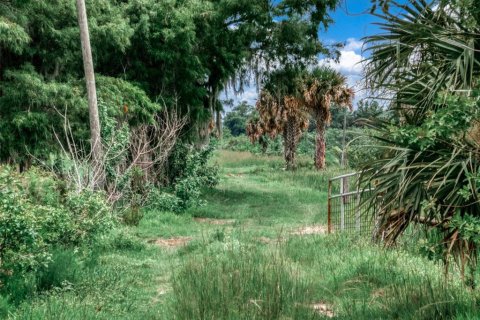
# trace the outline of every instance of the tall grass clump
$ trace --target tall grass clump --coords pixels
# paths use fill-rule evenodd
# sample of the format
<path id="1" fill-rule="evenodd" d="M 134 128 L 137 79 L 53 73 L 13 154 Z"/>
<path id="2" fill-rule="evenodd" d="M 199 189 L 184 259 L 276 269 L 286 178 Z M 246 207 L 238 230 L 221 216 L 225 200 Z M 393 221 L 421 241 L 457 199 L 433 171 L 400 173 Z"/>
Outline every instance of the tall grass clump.
<path id="1" fill-rule="evenodd" d="M 431 261 L 423 257 L 400 250 L 393 249 L 387 250 L 362 238 L 337 235 L 326 237 L 300 238 L 290 239 L 285 248 L 286 255 L 296 262 L 302 270 L 308 270 L 307 277 L 318 280 L 319 285 L 315 294 L 319 297 L 324 297 L 334 305 L 338 319 L 455 319 L 463 317 L 467 319 L 475 319 L 478 312 L 478 299 L 475 294 L 464 287 L 461 282 L 454 279 L 448 280 L 444 277 L 442 265 Z"/>
<path id="2" fill-rule="evenodd" d="M 266 252 L 251 248 L 240 248 L 236 249 L 228 249 L 216 254 L 197 255 L 186 262 L 175 275 L 173 280 L 174 296 L 174 313 L 176 318 L 181 319 L 278 319 L 282 317 L 296 319 L 312 319 L 318 316 L 310 305 L 309 297 L 311 289 L 308 283 L 302 278 L 300 273 L 285 257 L 276 252 Z"/>

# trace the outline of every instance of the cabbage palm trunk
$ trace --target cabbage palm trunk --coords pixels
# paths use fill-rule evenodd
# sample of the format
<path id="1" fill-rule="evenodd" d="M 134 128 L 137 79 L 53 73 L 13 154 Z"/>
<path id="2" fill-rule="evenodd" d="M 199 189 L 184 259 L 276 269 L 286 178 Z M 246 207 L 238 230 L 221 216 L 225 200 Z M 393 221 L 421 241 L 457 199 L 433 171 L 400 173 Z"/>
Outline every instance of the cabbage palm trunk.
<path id="1" fill-rule="evenodd" d="M 322 170 L 326 168 L 326 141 L 325 136 L 326 128 L 326 124 L 325 120 L 320 117 L 316 117 L 316 136 L 315 143 L 316 141 L 315 160 L 315 166 L 317 170 Z"/>
<path id="2" fill-rule="evenodd" d="M 297 131 L 295 117 L 288 115 L 286 124 L 283 132 L 284 140 L 284 153 L 286 164 L 286 170 L 296 170 L 296 159 L 297 137 Z"/>

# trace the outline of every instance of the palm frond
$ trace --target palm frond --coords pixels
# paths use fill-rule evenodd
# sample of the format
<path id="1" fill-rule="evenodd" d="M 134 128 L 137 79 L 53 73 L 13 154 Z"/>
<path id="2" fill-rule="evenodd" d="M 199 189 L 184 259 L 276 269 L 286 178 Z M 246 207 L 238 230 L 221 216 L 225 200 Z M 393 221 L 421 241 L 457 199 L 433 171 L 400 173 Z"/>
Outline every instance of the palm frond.
<path id="1" fill-rule="evenodd" d="M 386 88 L 395 93 L 394 99 L 398 106 L 404 104 L 415 106 L 415 117 L 420 117 L 435 104 L 440 93 L 461 91 L 469 93 L 476 84 L 474 75 L 479 73 L 480 63 L 475 57 L 480 36 L 480 30 L 476 28 L 466 28 L 463 17 L 450 6 L 441 3 L 434 9 L 431 2 L 413 0 L 406 4 L 399 4 L 392 1 L 393 10 L 377 14 L 384 22 L 377 24 L 384 33 L 368 37 L 364 39 L 371 56 L 366 62 L 367 66 L 366 78 L 373 89 Z M 396 15 L 392 13 L 398 10 L 402 13 Z"/>

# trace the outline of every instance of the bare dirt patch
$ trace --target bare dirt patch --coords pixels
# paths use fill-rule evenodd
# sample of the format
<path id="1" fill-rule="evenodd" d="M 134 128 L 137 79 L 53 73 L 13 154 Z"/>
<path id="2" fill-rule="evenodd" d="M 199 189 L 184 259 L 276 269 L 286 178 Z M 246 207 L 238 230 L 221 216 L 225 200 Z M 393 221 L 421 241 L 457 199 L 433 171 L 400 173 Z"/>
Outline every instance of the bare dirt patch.
<path id="1" fill-rule="evenodd" d="M 261 236 L 263 237 L 260 237 L 256 238 L 257 241 L 264 244 L 279 243 L 284 242 L 287 240 L 283 237 L 272 238 Z"/>
<path id="2" fill-rule="evenodd" d="M 210 224 L 215 225 L 226 225 L 233 224 L 237 221 L 233 219 L 222 219 L 204 218 L 194 218 L 194 221 L 200 223 Z"/>
<path id="3" fill-rule="evenodd" d="M 238 174 L 232 173 L 227 173 L 226 176 L 229 177 L 240 177 L 240 178 L 244 176 L 243 174 L 239 173 Z"/>
<path id="4" fill-rule="evenodd" d="M 295 235 L 309 235 L 322 234 L 326 234 L 328 229 L 327 228 L 326 226 L 322 225 L 314 225 L 310 226 L 306 226 L 295 230 L 290 234 Z"/>
<path id="5" fill-rule="evenodd" d="M 157 294 L 156 296 L 152 298 L 152 303 L 157 303 L 161 301 L 164 295 L 168 294 L 172 289 L 171 288 L 166 286 L 163 286 L 157 289 Z"/>
<path id="6" fill-rule="evenodd" d="M 332 305 L 328 304 L 324 302 L 317 302 L 319 303 L 312 304 L 311 307 L 316 312 L 320 314 L 329 318 L 333 318 L 335 315 L 333 311 Z"/>
<path id="7" fill-rule="evenodd" d="M 265 244 L 269 244 L 275 241 L 274 240 L 274 239 L 266 237 L 260 237 L 256 239 L 258 240 L 258 241 Z"/>
<path id="8" fill-rule="evenodd" d="M 192 239 L 191 237 L 174 237 L 166 239 L 164 238 L 153 239 L 148 241 L 148 242 L 159 246 L 165 248 L 177 248 L 182 247 L 188 244 Z"/>

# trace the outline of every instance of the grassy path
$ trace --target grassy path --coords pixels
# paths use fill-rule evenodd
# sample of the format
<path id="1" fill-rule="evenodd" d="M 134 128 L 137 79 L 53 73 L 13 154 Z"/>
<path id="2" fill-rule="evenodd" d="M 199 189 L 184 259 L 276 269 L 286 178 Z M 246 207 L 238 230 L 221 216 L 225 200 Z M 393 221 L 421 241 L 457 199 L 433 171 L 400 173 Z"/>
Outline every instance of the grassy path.
<path id="1" fill-rule="evenodd" d="M 319 174 L 306 168 L 293 173 L 283 171 L 281 158 L 258 158 L 246 153 L 222 152 L 217 159 L 221 168 L 221 184 L 206 194 L 207 204 L 181 215 L 165 212 L 148 212 L 138 227 L 121 229 L 99 242 L 96 255 L 85 260 L 76 283 L 24 304 L 10 317 L 16 319 L 322 319 L 326 318 L 351 319 L 476 319 L 476 298 L 455 283 L 446 286 L 441 278 L 441 267 L 413 253 L 402 251 L 384 251 L 360 239 L 315 234 L 304 236 L 294 233 L 307 226 L 320 226 L 326 223 L 326 186 L 329 173 Z"/>

